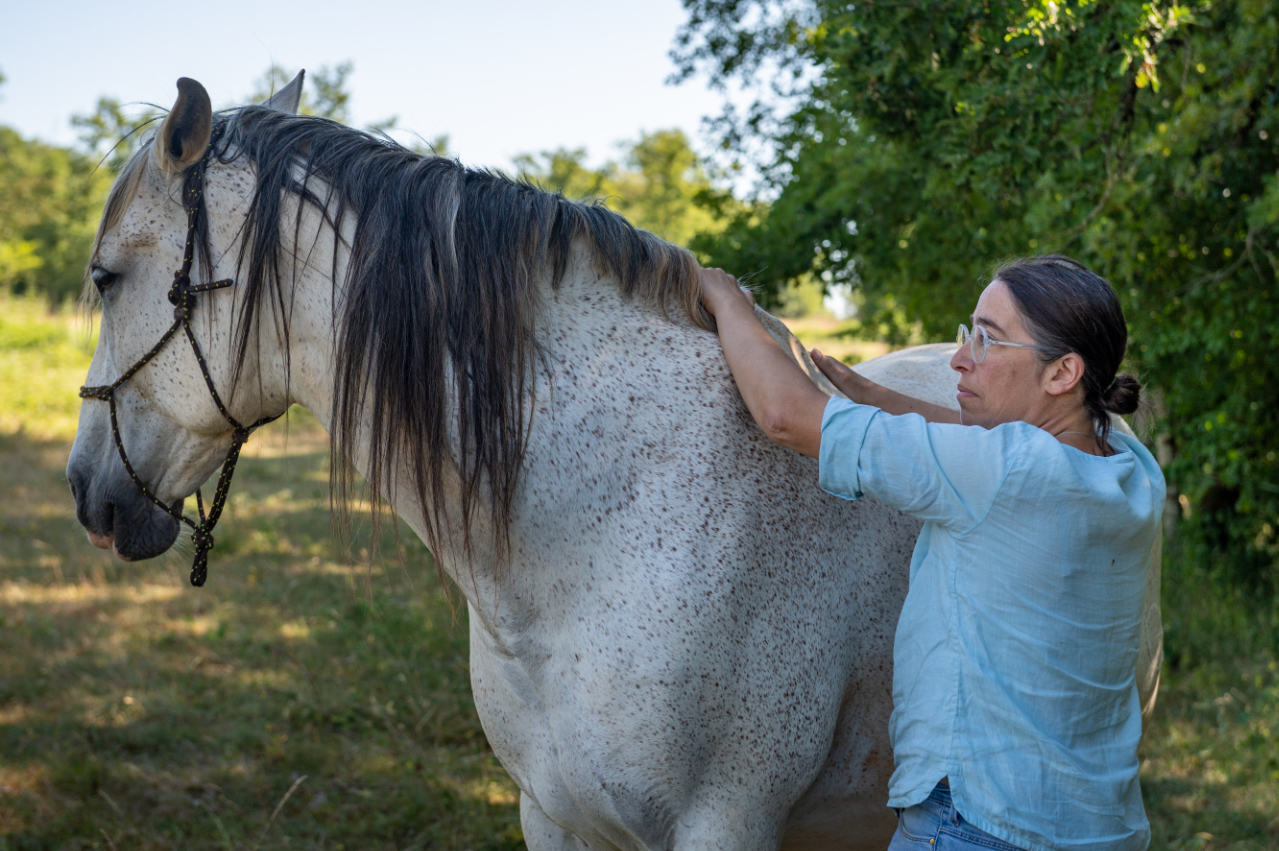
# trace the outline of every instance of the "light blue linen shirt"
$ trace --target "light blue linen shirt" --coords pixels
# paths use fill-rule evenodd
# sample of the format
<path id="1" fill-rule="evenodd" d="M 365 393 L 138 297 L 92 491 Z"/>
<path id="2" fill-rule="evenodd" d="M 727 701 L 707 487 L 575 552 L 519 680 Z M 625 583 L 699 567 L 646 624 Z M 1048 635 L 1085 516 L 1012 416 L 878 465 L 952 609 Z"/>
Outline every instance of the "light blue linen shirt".
<path id="1" fill-rule="evenodd" d="M 1112 432 L 1113 456 L 1100 458 L 1074 449 L 1028 423 L 1011 423 L 992 428 L 927 423 L 920 415 L 892 416 L 874 408 L 832 398 L 823 415 L 820 455 L 820 487 L 843 498 L 869 496 L 925 521 L 910 564 L 910 585 L 897 629 L 894 650 L 894 708 L 889 725 L 896 769 L 891 779 L 889 806 L 905 808 L 922 802 L 947 775 L 957 810 L 976 827 L 1028 851 L 1142 851 L 1150 834 L 1139 787 L 1137 750 L 1142 725 L 1135 673 L 1148 566 L 1165 494 L 1165 481 L 1155 460 L 1138 440 Z"/>

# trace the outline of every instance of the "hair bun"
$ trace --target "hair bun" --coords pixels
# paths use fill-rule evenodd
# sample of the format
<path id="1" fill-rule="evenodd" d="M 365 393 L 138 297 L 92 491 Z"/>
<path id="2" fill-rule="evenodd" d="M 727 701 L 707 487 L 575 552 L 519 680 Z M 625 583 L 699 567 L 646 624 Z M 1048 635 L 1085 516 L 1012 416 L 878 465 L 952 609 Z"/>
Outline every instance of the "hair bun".
<path id="1" fill-rule="evenodd" d="M 1140 401 L 1141 385 L 1134 377 L 1125 373 L 1117 375 L 1111 385 L 1102 395 L 1102 402 L 1107 411 L 1123 415 L 1131 414 L 1137 410 Z"/>

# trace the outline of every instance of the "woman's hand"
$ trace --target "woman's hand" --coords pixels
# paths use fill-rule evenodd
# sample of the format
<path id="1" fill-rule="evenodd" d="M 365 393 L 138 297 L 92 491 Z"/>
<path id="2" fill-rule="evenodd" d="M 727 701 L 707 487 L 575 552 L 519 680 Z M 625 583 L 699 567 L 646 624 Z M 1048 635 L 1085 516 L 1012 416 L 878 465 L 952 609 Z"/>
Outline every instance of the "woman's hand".
<path id="1" fill-rule="evenodd" d="M 813 362 L 838 390 L 854 402 L 878 406 L 878 401 L 875 397 L 875 392 L 880 386 L 857 373 L 835 358 L 828 357 L 815 348 L 810 353 Z"/>
<path id="2" fill-rule="evenodd" d="M 737 387 L 757 424 L 771 440 L 814 458 L 819 454 L 821 421 L 828 399 L 778 345 L 756 316 L 753 296 L 738 286 L 735 278 L 720 269 L 703 269 L 699 271 L 702 305 L 715 319 L 721 346 Z"/>
<path id="3" fill-rule="evenodd" d="M 701 304 L 712 317 L 719 317 L 720 311 L 745 308 L 754 314 L 754 300 L 752 294 L 738 285 L 737 280 L 722 269 L 714 268 L 699 268 Z"/>
<path id="4" fill-rule="evenodd" d="M 892 415 L 919 414 L 930 422 L 960 424 L 961 419 L 957 411 L 910 397 L 878 384 L 854 371 L 836 359 L 826 356 L 816 348 L 809 353 L 814 363 L 835 387 L 856 403 L 877 407 Z"/>

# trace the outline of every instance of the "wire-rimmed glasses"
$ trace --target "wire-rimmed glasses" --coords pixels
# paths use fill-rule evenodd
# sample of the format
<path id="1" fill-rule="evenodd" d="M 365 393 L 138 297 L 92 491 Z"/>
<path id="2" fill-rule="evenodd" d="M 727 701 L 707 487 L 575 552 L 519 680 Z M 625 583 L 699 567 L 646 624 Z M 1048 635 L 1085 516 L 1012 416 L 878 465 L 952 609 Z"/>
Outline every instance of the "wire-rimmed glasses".
<path id="1" fill-rule="evenodd" d="M 989 333 L 983 326 L 975 324 L 971 332 L 965 324 L 958 325 L 957 342 L 959 348 L 966 344 L 970 345 L 970 353 L 974 363 L 979 364 L 983 363 L 991 345 L 1017 348 L 1044 349 L 1042 346 L 1001 341 L 992 339 Z"/>

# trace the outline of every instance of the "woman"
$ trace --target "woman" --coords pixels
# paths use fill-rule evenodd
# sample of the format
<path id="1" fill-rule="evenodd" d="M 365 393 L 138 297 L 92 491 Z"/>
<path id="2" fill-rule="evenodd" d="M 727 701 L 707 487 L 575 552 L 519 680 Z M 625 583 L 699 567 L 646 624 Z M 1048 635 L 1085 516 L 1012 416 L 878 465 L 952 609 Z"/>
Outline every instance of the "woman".
<path id="1" fill-rule="evenodd" d="M 1139 383 L 1116 372 L 1127 345 L 1126 325 L 1117 299 L 1108 282 L 1067 257 L 1042 257 L 1006 265 L 983 291 L 950 365 L 958 372 L 959 414 L 880 387 L 814 350 L 815 363 L 852 401 L 828 398 L 808 382 L 755 318 L 752 298 L 721 270 L 702 270 L 702 303 L 715 318 L 726 358 L 749 410 L 769 438 L 819 460 L 819 486 L 846 499 L 869 495 L 925 521 L 910 565 L 910 585 L 895 639 L 894 709 L 889 726 L 895 761 L 888 803 L 900 816 L 890 849 L 1145 849 L 1150 836 L 1138 782 L 1137 746 L 1141 727 L 1135 670 L 1148 559 L 1158 531 L 1165 484 L 1157 463 L 1140 442 L 1110 429 L 1109 413 L 1131 413 L 1138 405 Z"/>

